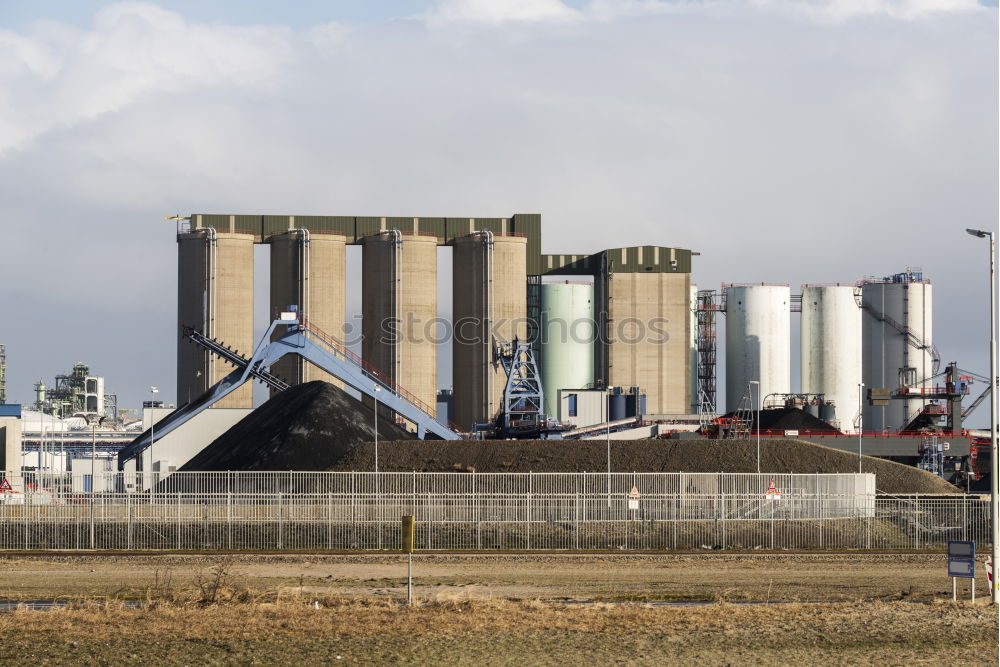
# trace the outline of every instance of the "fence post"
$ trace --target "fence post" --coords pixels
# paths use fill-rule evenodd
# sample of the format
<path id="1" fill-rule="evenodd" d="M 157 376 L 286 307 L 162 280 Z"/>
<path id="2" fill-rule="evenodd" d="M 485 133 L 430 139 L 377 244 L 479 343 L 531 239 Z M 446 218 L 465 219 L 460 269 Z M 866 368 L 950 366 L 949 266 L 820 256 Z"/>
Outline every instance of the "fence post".
<path id="1" fill-rule="evenodd" d="M 333 550 L 333 510 L 332 493 L 328 492 L 327 514 L 328 534 L 328 549 Z"/>
<path id="2" fill-rule="evenodd" d="M 233 500 L 231 491 L 227 491 L 227 548 L 232 551 L 232 522 Z"/>
<path id="3" fill-rule="evenodd" d="M 276 496 L 277 510 L 277 549 L 282 549 L 283 545 L 283 529 L 282 506 L 282 493 L 279 491 Z"/>
<path id="4" fill-rule="evenodd" d="M 126 491 L 126 511 L 127 533 L 127 545 L 126 547 L 129 551 L 132 547 L 132 524 L 131 501 L 131 494 Z"/>
<path id="5" fill-rule="evenodd" d="M 968 541 L 968 529 L 967 508 L 968 496 L 963 494 L 962 511 L 962 537 L 963 541 Z"/>
<path id="6" fill-rule="evenodd" d="M 182 547 L 182 521 L 181 498 L 182 493 L 177 493 L 176 514 L 177 536 L 177 548 L 179 551 Z M 166 503 L 164 503 L 164 509 L 166 509 Z"/>
<path id="7" fill-rule="evenodd" d="M 531 529 L 532 513 L 531 509 L 532 505 L 531 501 L 533 484 L 533 475 L 531 471 L 529 471 L 529 481 L 527 499 L 527 524 L 526 547 L 529 551 L 531 548 Z"/>
<path id="8" fill-rule="evenodd" d="M 579 551 L 580 523 L 580 512 L 579 510 L 580 496 L 579 492 L 576 492 L 574 500 L 574 548 Z"/>
<path id="9" fill-rule="evenodd" d="M 914 523 L 915 529 L 914 531 L 915 545 L 916 550 L 920 548 L 920 535 L 919 537 L 920 524 L 919 495 L 914 494 L 914 501 L 913 505 L 914 511 Z"/>
<path id="10" fill-rule="evenodd" d="M 91 489 L 91 493 L 89 497 L 89 525 L 90 531 L 89 539 L 91 551 L 95 549 L 95 526 L 94 505 L 93 478 L 92 476 Z"/>

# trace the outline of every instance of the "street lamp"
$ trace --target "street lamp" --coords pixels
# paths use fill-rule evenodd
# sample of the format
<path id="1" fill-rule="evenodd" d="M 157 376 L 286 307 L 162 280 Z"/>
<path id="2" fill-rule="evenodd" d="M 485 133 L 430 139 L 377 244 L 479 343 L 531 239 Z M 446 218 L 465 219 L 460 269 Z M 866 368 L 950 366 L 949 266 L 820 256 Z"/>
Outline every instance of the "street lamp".
<path id="1" fill-rule="evenodd" d="M 378 394 L 381 390 L 381 387 L 377 385 L 373 385 L 374 389 L 373 394 L 375 404 L 374 417 L 374 427 L 375 441 L 374 439 L 375 450 L 374 454 L 375 458 L 374 471 L 378 474 Z"/>
<path id="2" fill-rule="evenodd" d="M 150 408 L 151 425 L 150 430 L 151 435 L 149 451 L 150 467 L 150 484 L 153 484 L 152 474 L 154 462 L 154 456 L 153 447 L 155 440 L 155 429 L 154 431 L 155 417 L 154 409 L 155 403 L 155 398 L 159 388 L 151 385 L 150 390 L 151 395 Z"/>
<path id="3" fill-rule="evenodd" d="M 749 381 L 748 388 L 751 404 L 751 410 L 753 403 L 753 398 L 752 385 L 757 385 L 758 403 L 756 426 L 756 458 L 757 474 L 761 473 L 760 454 L 760 416 L 762 408 L 760 381 Z"/>
<path id="4" fill-rule="evenodd" d="M 858 443 L 859 465 L 859 474 L 862 474 L 862 448 L 863 426 L 863 393 L 864 383 L 858 383 L 859 390 L 858 394 L 859 398 L 858 407 L 859 405 L 858 420 Z"/>
<path id="5" fill-rule="evenodd" d="M 1000 480 L 1000 461 L 998 457 L 997 409 L 998 401 L 997 373 L 996 306 L 996 285 L 995 240 L 993 232 L 966 228 L 968 234 L 981 238 L 989 237 L 990 269 L 990 373 L 989 377 L 991 393 L 990 429 L 991 473 L 991 525 L 992 559 L 994 575 L 991 590 L 991 599 L 994 604 L 1000 604 L 1000 584 L 998 584 L 998 575 L 1000 571 L 1000 510 L 998 503 L 998 484 Z"/>

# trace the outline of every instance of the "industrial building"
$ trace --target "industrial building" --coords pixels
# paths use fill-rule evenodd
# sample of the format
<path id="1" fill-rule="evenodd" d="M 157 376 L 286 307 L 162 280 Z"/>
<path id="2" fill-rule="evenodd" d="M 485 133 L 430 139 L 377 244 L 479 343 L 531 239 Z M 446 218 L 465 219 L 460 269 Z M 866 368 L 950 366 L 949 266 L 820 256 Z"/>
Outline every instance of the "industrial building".
<path id="1" fill-rule="evenodd" d="M 464 431 L 496 420 L 508 378 L 497 350 L 516 341 L 532 340 L 540 362 L 547 409 L 555 415 L 559 389 L 641 388 L 650 414 L 687 413 L 692 402 L 691 308 L 691 251 L 657 246 L 607 249 L 588 255 L 541 254 L 541 216 L 533 213 L 494 218 L 219 215 L 197 214 L 178 221 L 178 404 L 190 403 L 236 368 L 228 360 L 188 341 L 188 332 L 195 331 L 226 346 L 237 355 L 248 356 L 253 347 L 253 245 L 268 244 L 271 252 L 270 305 L 274 313 L 295 304 L 302 320 L 336 340 L 342 336 L 345 315 L 346 245 L 362 246 L 363 362 L 427 406 L 434 406 L 439 386 L 453 386 L 451 417 Z M 437 246 L 452 246 L 453 278 L 453 378 L 437 378 L 437 345 L 424 334 L 424 326 L 437 318 Z M 329 377 L 300 359 L 284 358 L 270 370 L 288 384 Z M 245 409 L 253 407 L 249 385 L 227 394 L 216 407 Z M 542 340 L 541 332 L 569 326 L 573 339 L 564 347 Z"/>

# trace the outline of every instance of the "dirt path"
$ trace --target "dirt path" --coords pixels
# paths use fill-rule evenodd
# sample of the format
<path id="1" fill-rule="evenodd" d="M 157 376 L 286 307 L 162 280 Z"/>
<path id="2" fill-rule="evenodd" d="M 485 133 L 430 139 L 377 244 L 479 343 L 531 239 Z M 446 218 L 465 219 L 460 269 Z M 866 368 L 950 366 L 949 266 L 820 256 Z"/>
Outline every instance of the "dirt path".
<path id="1" fill-rule="evenodd" d="M 950 597 L 951 583 L 946 575 L 945 558 L 939 554 L 801 554 L 591 555 L 420 555 L 414 557 L 415 593 L 423 599 L 662 600 L 751 600 L 796 601 L 921 600 Z M 228 582 L 253 590 L 277 590 L 339 596 L 389 598 L 405 595 L 405 561 L 403 556 L 269 555 L 235 556 L 43 556 L 0 559 L 0 599 L 49 599 L 70 596 L 107 596 L 167 586 L 178 588 L 193 586 L 200 575 L 203 579 L 212 567 L 224 561 Z M 978 590 L 985 595 L 985 580 L 981 581 Z"/>

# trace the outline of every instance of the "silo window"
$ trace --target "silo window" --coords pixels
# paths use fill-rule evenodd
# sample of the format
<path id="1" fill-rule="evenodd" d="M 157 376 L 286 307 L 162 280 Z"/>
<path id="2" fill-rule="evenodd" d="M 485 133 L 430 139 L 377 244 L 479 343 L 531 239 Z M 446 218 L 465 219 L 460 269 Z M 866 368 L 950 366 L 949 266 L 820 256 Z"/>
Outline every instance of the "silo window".
<path id="1" fill-rule="evenodd" d="M 573 417 L 577 417 L 577 402 L 578 394 L 567 394 L 567 410 L 568 416 Z"/>

